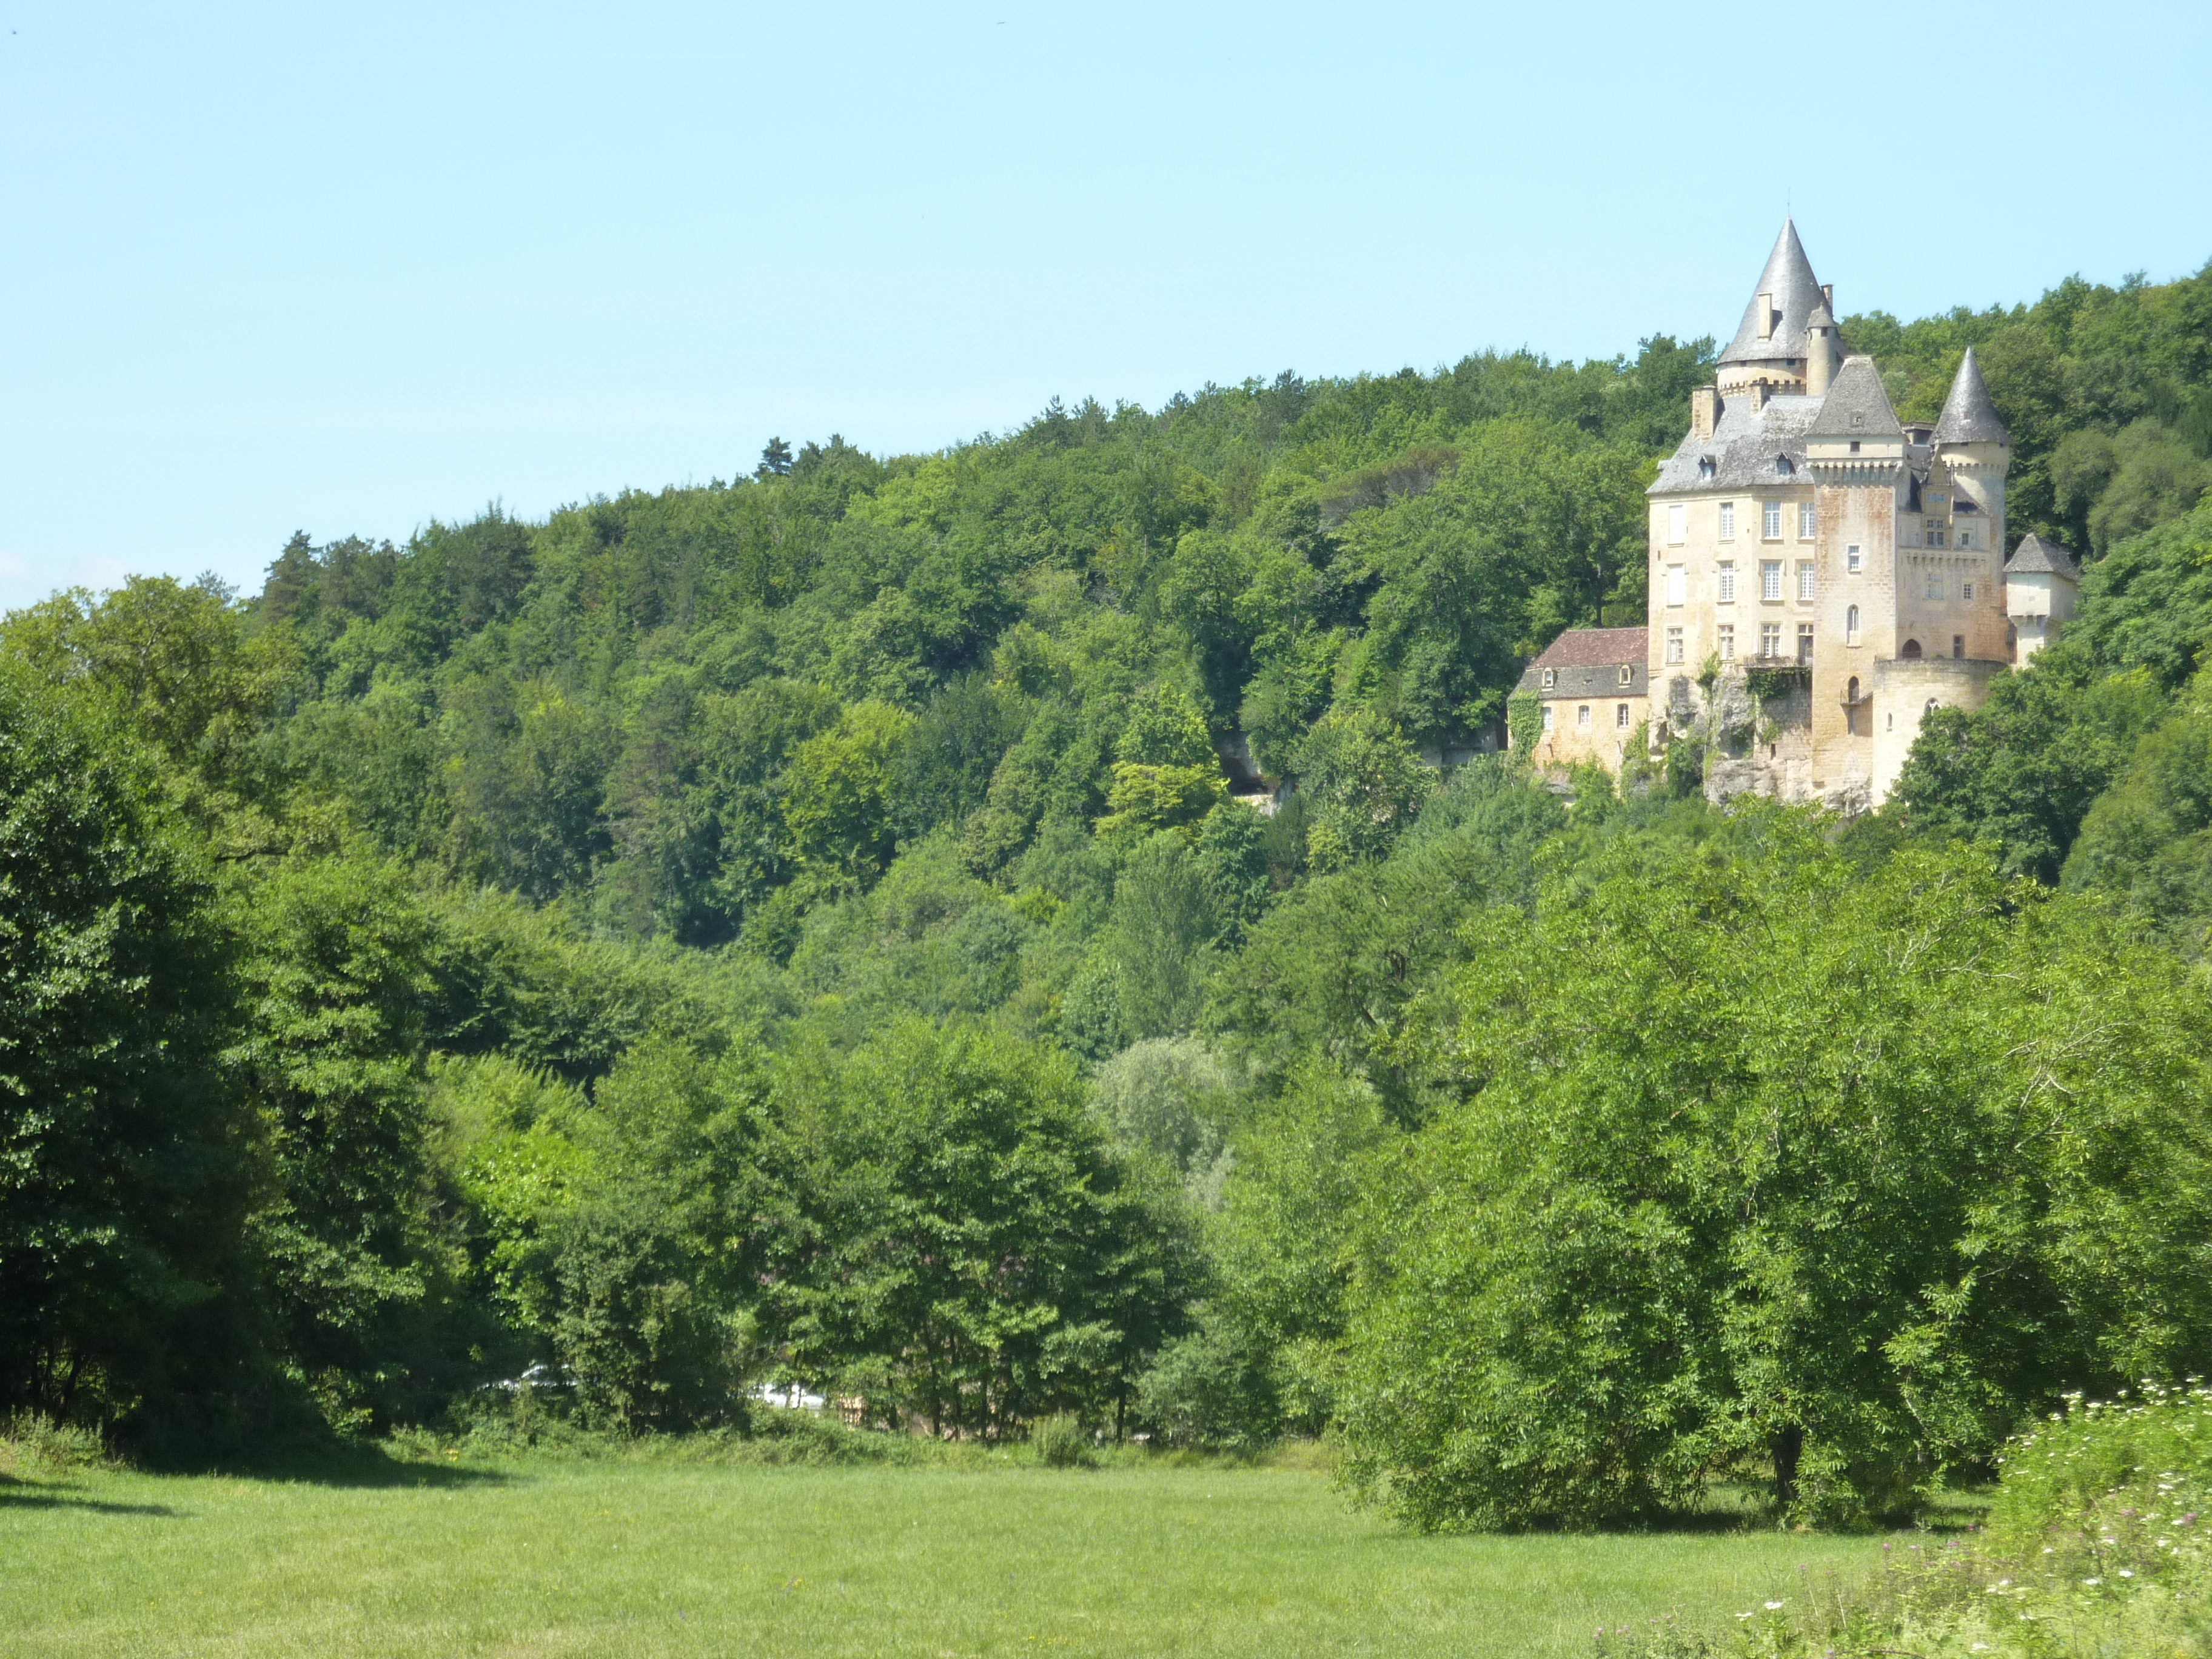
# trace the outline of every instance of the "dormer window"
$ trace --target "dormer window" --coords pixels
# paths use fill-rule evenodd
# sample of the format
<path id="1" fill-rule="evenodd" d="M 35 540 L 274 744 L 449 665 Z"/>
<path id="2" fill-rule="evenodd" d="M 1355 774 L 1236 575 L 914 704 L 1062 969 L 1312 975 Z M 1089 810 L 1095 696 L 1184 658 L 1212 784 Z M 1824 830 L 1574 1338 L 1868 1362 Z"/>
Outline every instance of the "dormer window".
<path id="1" fill-rule="evenodd" d="M 1542 670 L 1542 687 L 1547 690 L 1553 689 L 1556 684 L 1556 670 L 1549 668 Z"/>
<path id="2" fill-rule="evenodd" d="M 1711 481 L 1716 475 L 1716 463 L 1714 458 L 1708 456 L 1704 456 L 1699 459 L 1698 465 L 1700 480 Z"/>
<path id="3" fill-rule="evenodd" d="M 1850 425 L 1855 428 L 1863 428 L 1865 418 L 1863 413 L 1854 411 L 1851 416 Z"/>
<path id="4" fill-rule="evenodd" d="M 1619 684 L 1624 687 L 1629 686 L 1632 682 L 1632 665 L 1624 664 L 1619 667 Z"/>
<path id="5" fill-rule="evenodd" d="M 1777 458 L 1776 465 L 1778 475 L 1785 477 L 1794 476 L 1794 463 L 1788 455 L 1781 455 Z"/>

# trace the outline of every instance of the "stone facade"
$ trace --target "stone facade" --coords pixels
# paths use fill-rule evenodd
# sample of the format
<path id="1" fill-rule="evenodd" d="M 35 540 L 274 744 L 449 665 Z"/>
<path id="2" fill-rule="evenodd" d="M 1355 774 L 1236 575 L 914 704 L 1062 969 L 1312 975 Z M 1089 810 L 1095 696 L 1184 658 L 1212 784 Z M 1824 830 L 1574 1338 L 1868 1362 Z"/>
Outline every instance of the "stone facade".
<path id="1" fill-rule="evenodd" d="M 2070 614 L 2075 572 L 2069 555 L 2026 543 L 2009 567 L 2003 559 L 2009 441 L 1969 349 L 1936 422 L 1900 422 L 1871 357 L 1847 356 L 1835 325 L 1832 290 L 1817 283 L 1792 225 L 1786 222 L 1735 337 L 1721 354 L 1716 386 L 1693 393 L 1691 429 L 1649 490 L 1650 600 L 1645 638 L 1651 755 L 1680 738 L 1703 744 L 1709 798 L 1753 792 L 1858 813 L 1882 804 L 1928 710 L 1939 705 L 1980 706 L 1992 677 L 2045 641 Z M 1583 757 L 1619 763 L 1601 743 Z"/>
<path id="2" fill-rule="evenodd" d="M 1565 768 L 1594 761 L 1617 773 L 1632 742 L 1645 742 L 1650 714 L 1647 641 L 1643 629 L 1568 629 L 1527 667 L 1516 690 L 1538 699 L 1543 722 L 1532 753 L 1538 765 Z"/>

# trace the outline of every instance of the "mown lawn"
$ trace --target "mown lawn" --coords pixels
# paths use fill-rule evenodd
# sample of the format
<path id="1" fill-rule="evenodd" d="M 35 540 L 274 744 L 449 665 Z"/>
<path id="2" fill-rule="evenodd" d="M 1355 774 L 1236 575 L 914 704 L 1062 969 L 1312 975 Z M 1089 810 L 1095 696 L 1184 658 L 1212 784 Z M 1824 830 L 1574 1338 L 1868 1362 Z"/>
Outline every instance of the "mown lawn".
<path id="1" fill-rule="evenodd" d="M 1871 1542 L 1762 1532 L 1423 1539 L 1348 1510 L 1321 1474 L 1284 1468 L 1129 1467 L 1065 1472 L 1035 1468 L 725 1468 L 544 1462 L 522 1465 L 401 1468 L 388 1484 L 161 1477 L 98 1470 L 0 1483 L 0 1656 L 999 1656 L 1054 1650 L 1079 1655 L 1587 1655 L 1594 1632 L 1668 1613 L 1710 1620 L 1796 1591 L 1799 1565 L 1852 1567 L 1869 1559 Z"/>

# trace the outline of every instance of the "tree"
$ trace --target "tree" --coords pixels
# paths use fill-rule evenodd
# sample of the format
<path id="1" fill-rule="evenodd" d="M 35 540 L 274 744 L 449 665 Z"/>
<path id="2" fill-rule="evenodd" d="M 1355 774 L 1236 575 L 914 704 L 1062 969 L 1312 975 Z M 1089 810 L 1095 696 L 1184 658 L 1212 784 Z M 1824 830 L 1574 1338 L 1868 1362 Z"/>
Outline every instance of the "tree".
<path id="1" fill-rule="evenodd" d="M 128 1415 L 141 1433 L 157 1434 L 196 1413 L 193 1401 L 236 1397 L 255 1377 L 252 1267 L 244 1218 L 264 1178 L 260 1126 L 221 1056 L 232 1026 L 228 945 L 199 850 L 163 807 L 156 766 L 113 726 L 112 707 L 59 690 L 15 660 L 0 659 L 0 1405 L 106 1425 Z"/>
<path id="2" fill-rule="evenodd" d="M 1299 745 L 1293 758 L 1302 788 L 1311 796 L 1316 810 L 1308 833 L 1308 856 L 1322 872 L 1380 856 L 1434 787 L 1437 781 L 1394 723 L 1372 709 L 1334 713 L 1320 722 Z"/>
<path id="3" fill-rule="evenodd" d="M 396 868 L 367 860 L 289 858 L 234 894 L 234 925 L 246 945 L 240 966 L 244 1028 L 230 1057 L 268 1123 L 276 1186 L 251 1219 L 282 1351 L 313 1388 L 327 1420 L 351 1427 L 408 1419 L 440 1400 L 434 1343 L 421 1336 L 440 1275 L 430 1227 L 422 1008 L 432 983 L 426 965 L 430 928 Z"/>
<path id="4" fill-rule="evenodd" d="M 1463 1103 L 1441 1112 L 1409 1149 L 1364 1228 L 1348 1345 L 1346 1425 L 1356 1479 L 1423 1527 L 1589 1523 L 1663 1510 L 1750 1457 L 1766 1462 L 1779 1508 L 1842 1519 L 1910 1508 L 1955 1469 L 1981 1468 L 2014 1425 L 2063 1389 L 2191 1370 L 2212 1345 L 2212 1304 L 2196 1285 L 2198 1215 L 2212 1200 L 2203 1107 L 2209 1057 L 2195 988 L 2117 949 L 2102 918 L 2034 902 L 1972 852 L 1901 853 L 1865 874 L 1826 845 L 1809 820 L 1754 807 L 1704 846 L 1625 836 L 1547 883 L 1534 917 L 1490 911 L 1456 986 L 1455 1045 Z"/>
<path id="5" fill-rule="evenodd" d="M 1156 1194 L 1112 1155 L 1103 1129 L 1085 1109 L 1073 1067 L 1058 1054 L 970 1026 L 905 1022 L 881 1034 L 839 1073 L 794 1083 L 786 1109 L 806 1133 L 809 1256 L 782 1291 L 782 1316 L 799 1364 L 867 1394 L 872 1412 L 918 1416 L 936 1432 L 1006 1436 L 1036 1415 L 1068 1406 L 1099 1413 L 1121 1402 L 1151 1352 L 1179 1329 L 1195 1265 L 1171 1190 Z"/>
<path id="6" fill-rule="evenodd" d="M 788 444 L 779 436 L 772 436 L 764 446 L 757 470 L 757 477 L 764 477 L 789 476 L 793 467 L 793 453 Z"/>

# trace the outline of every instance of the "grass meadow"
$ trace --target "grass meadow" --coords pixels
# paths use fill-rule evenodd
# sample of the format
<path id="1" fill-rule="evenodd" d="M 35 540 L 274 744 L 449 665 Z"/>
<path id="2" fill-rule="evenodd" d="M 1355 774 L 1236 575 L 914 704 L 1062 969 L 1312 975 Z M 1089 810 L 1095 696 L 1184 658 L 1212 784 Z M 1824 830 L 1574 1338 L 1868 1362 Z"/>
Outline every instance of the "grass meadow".
<path id="1" fill-rule="evenodd" d="M 714 1467 L 643 1462 L 393 1462 L 339 1478 L 308 1480 L 161 1476 L 90 1468 L 0 1480 L 0 1656 L 245 1657 L 248 1656 L 832 1656 L 1194 1655 L 1586 1656 L 1597 1625 L 1635 1624 L 1675 1611 L 1704 1623 L 1793 1591 L 1801 1567 L 1851 1569 L 1870 1559 L 1871 1541 L 1743 1530 L 1602 1536 L 1419 1537 L 1348 1509 L 1323 1472 L 1309 1468 L 1142 1465 L 1054 1471 L 1009 1458 L 996 1467 Z"/>

